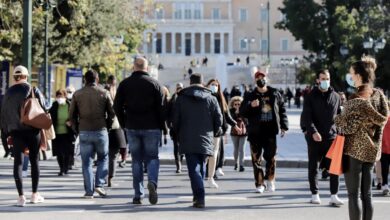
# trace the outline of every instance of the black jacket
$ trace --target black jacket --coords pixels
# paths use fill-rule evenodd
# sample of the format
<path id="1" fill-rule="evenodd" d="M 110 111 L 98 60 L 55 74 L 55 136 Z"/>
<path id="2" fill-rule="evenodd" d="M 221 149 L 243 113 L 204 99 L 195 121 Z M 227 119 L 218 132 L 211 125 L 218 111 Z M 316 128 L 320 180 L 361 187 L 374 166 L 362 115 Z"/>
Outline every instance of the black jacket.
<path id="1" fill-rule="evenodd" d="M 228 108 L 226 112 L 223 111 L 222 101 L 217 95 L 213 94 L 213 96 L 217 98 L 218 103 L 223 116 L 222 131 L 223 131 L 220 136 L 226 135 L 225 134 L 228 128 L 228 124 L 229 125 L 232 127 L 234 127 L 237 123 L 232 117 L 230 114 L 230 110 L 229 112 Z"/>
<path id="2" fill-rule="evenodd" d="M 133 74 L 121 82 L 118 88 L 114 103 L 114 109 L 120 124 L 123 128 L 139 130 L 150 129 L 157 129 L 164 130 L 165 126 L 164 95 L 161 85 L 146 72 L 139 71 L 131 73 Z"/>
<path id="3" fill-rule="evenodd" d="M 222 131 L 222 114 L 216 98 L 211 95 L 211 91 L 208 89 L 200 86 L 194 85 L 180 91 L 174 107 L 173 127 L 178 136 L 178 141 L 180 145 L 179 149 L 181 154 L 187 154 L 185 153 L 195 154 L 214 155 L 214 137 L 220 135 Z"/>
<path id="4" fill-rule="evenodd" d="M 265 130 L 270 128 L 263 128 L 259 126 L 259 122 L 261 113 L 261 106 L 253 108 L 250 103 L 258 98 L 260 101 L 260 94 L 257 89 L 254 89 L 243 101 L 240 108 L 240 114 L 244 117 L 248 119 L 248 140 L 255 143 L 258 139 L 259 134 Z M 270 94 L 270 102 L 273 107 L 273 118 L 275 118 L 276 125 L 274 126 L 274 130 L 270 131 L 268 130 L 268 134 L 277 135 L 280 129 L 288 130 L 288 120 L 284 103 L 283 98 L 279 92 L 279 91 L 272 87 L 268 86 L 267 87 Z"/>
<path id="5" fill-rule="evenodd" d="M 57 129 L 58 112 L 58 109 L 59 105 L 57 101 L 56 101 L 54 102 L 53 102 L 52 106 L 49 111 L 50 114 L 52 119 L 52 123 L 56 134 L 57 134 L 56 127 Z M 68 126 L 66 126 L 67 128 L 67 133 L 72 139 L 72 141 L 75 141 L 76 139 L 76 135 L 72 128 Z M 70 108 L 70 102 L 68 101 L 66 101 L 67 107 L 68 105 L 68 111 Z"/>
<path id="6" fill-rule="evenodd" d="M 310 137 L 317 132 L 321 135 L 323 140 L 330 140 L 335 138 L 337 134 L 336 125 L 335 127 L 334 120 L 335 116 L 340 112 L 341 100 L 338 94 L 331 88 L 327 92 L 323 93 L 316 86 L 305 98 L 303 110 L 301 116 L 301 127 L 303 131 L 307 131 L 308 136 Z"/>
<path id="7" fill-rule="evenodd" d="M 7 91 L 2 101 L 1 116 L 1 128 L 9 134 L 15 131 L 21 131 L 38 130 L 36 128 L 22 124 L 20 121 L 20 113 L 22 105 L 27 98 L 31 95 L 30 91 L 31 87 L 28 83 L 22 83 L 20 84 L 16 84 L 10 87 Z M 34 87 L 34 92 L 36 99 L 37 97 L 42 108 L 46 111 L 45 105 L 45 101 L 44 97 L 41 93 L 38 88 Z"/>

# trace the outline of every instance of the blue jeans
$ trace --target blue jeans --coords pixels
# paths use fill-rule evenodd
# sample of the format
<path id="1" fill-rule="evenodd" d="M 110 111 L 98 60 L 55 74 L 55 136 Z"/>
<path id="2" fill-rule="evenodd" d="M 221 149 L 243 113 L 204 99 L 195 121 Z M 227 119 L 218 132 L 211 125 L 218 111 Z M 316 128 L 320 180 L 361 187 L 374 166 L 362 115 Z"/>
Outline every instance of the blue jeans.
<path id="1" fill-rule="evenodd" d="M 206 161 L 207 155 L 199 154 L 185 154 L 186 162 L 187 162 L 188 172 L 190 178 L 192 191 L 193 192 L 194 200 L 198 203 L 204 203 L 205 201 L 205 195 L 204 184 L 206 165 Z"/>
<path id="2" fill-rule="evenodd" d="M 138 130 L 126 129 L 126 133 L 131 154 L 132 160 L 133 186 L 135 193 L 134 198 L 140 198 L 144 197 L 143 170 L 143 163 L 146 163 L 147 167 L 148 175 L 148 181 L 153 183 L 157 187 L 158 180 L 159 166 L 159 147 L 161 143 L 161 130 Z"/>
<path id="3" fill-rule="evenodd" d="M 108 133 L 106 129 L 96 131 L 80 131 L 80 150 L 82 161 L 82 169 L 84 181 L 84 186 L 86 195 L 93 195 L 94 191 L 94 187 L 101 187 L 105 184 L 108 173 Z M 92 164 L 95 156 L 95 152 L 97 155 L 97 167 L 95 181 L 94 181 Z"/>
<path id="4" fill-rule="evenodd" d="M 22 170 L 24 171 L 28 171 L 29 157 L 28 155 L 24 155 L 23 164 Z"/>

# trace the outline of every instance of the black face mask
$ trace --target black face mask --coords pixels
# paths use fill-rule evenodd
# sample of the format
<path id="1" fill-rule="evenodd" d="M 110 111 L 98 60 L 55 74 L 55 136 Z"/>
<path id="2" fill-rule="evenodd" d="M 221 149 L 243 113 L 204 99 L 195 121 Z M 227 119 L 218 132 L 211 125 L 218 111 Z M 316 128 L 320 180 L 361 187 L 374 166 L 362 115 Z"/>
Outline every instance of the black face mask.
<path id="1" fill-rule="evenodd" d="M 257 86 L 259 86 L 260 88 L 264 88 L 262 87 L 266 86 L 266 80 L 264 79 L 260 79 L 256 81 Z"/>

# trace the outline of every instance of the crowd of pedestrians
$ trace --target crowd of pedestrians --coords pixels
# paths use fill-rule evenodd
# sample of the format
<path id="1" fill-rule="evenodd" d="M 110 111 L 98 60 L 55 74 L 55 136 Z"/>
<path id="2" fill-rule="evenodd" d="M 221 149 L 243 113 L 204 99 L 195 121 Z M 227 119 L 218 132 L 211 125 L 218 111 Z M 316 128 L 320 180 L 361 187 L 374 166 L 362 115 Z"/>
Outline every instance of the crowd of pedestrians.
<path id="1" fill-rule="evenodd" d="M 284 137 L 289 128 L 285 104 L 290 102 L 293 93 L 288 88 L 285 94 L 270 85 L 267 72 L 257 71 L 254 75 L 255 88 L 245 86 L 243 92 L 235 85 L 231 92 L 223 91 L 217 78 L 204 83 L 202 74 L 194 73 L 190 75 L 190 86 L 186 87 L 181 83 L 177 83 L 174 94 L 169 98 L 169 90 L 148 74 L 148 61 L 143 57 L 137 57 L 134 62 L 133 73 L 117 85 L 116 78 L 110 75 L 104 87 L 100 85 L 98 72 L 89 69 L 84 76 L 84 87 L 76 91 L 69 88 L 56 92 L 56 101 L 46 110 L 45 100 L 39 90 L 28 83 L 29 72 L 24 66 L 17 66 L 13 73 L 15 84 L 9 88 L 2 101 L 1 110 L 1 122 L 2 140 L 6 155 L 12 154 L 14 158 L 14 177 L 18 193 L 17 206 L 25 206 L 26 200 L 23 190 L 22 166 L 26 166 L 24 159 L 27 154 L 31 165 L 32 190 L 31 203 L 44 202 L 44 198 L 38 193 L 39 171 L 38 157 L 42 139 L 40 129 L 21 123 L 19 111 L 26 98 L 34 94 L 43 110 L 50 113 L 56 137 L 52 142 L 53 154 L 57 159 L 59 167 L 58 176 L 67 175 L 73 164 L 76 138 L 79 138 L 85 198 L 92 199 L 96 193 L 103 197 L 108 196 L 104 186 L 112 187 L 112 181 L 115 176 L 116 158 L 121 155 L 120 166 L 124 165 L 128 152 L 130 152 L 134 191 L 132 204 L 143 204 L 146 193 L 151 204 L 158 204 L 159 148 L 165 142 L 168 131 L 173 141 L 176 173 L 182 173 L 182 161 L 185 156 L 193 197 L 193 208 L 205 208 L 205 187 L 218 188 L 216 173 L 223 176 L 224 154 L 224 137 L 229 129 L 234 148 L 234 170 L 245 172 L 244 161 L 245 144 L 249 141 L 256 194 L 276 191 L 276 169 L 277 135 Z M 311 194 L 311 204 L 321 204 L 318 182 L 319 168 L 327 172 L 331 161 L 325 157 L 336 135 L 345 135 L 345 140 L 343 161 L 346 165 L 344 170 L 348 197 L 350 219 L 372 219 L 373 211 L 371 192 L 372 170 L 376 161 L 381 161 L 381 183 L 384 194 L 389 194 L 388 177 L 390 158 L 389 123 L 385 126 L 389 116 L 388 101 L 381 91 L 373 87 L 376 66 L 375 59 L 366 57 L 351 65 L 350 71 L 356 92 L 347 99 L 344 94 L 336 92 L 331 86 L 330 74 L 328 70 L 319 71 L 316 78 L 316 86 L 302 92 L 305 96 L 301 118 L 301 127 L 307 142 L 309 163 L 308 176 Z M 338 197 L 339 176 L 330 173 L 330 205 L 340 206 L 345 203 Z M 360 190 L 363 209 L 357 203 Z M 97 167 L 95 176 L 93 170 L 94 160 Z M 145 187 L 144 180 L 145 171 L 148 179 Z M 7 144 L 14 146 L 12 152 Z"/>

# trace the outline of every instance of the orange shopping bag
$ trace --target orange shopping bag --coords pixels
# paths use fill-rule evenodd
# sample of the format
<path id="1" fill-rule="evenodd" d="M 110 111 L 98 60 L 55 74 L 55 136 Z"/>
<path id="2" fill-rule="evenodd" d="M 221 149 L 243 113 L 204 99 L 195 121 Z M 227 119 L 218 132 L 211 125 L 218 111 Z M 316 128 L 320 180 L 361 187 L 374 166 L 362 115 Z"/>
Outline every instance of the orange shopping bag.
<path id="1" fill-rule="evenodd" d="M 341 175 L 343 172 L 342 162 L 343 152 L 345 137 L 340 135 L 337 135 L 332 144 L 326 156 L 327 158 L 331 159 L 330 170 L 329 168 L 329 173 L 336 175 Z"/>

